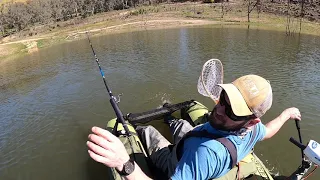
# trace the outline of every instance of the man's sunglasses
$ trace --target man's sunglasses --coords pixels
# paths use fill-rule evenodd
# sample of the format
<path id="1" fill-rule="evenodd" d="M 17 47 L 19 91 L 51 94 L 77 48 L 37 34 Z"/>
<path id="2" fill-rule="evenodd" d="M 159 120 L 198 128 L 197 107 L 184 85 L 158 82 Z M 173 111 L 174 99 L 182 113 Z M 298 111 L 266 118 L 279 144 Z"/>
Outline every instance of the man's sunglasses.
<path id="1" fill-rule="evenodd" d="M 228 117 L 234 121 L 248 121 L 252 119 L 256 118 L 255 115 L 243 116 L 236 116 L 233 112 L 230 104 L 226 101 L 226 96 L 225 98 L 226 92 L 224 91 L 222 91 L 220 97 L 219 103 L 223 106 L 225 106 L 225 112 Z"/>

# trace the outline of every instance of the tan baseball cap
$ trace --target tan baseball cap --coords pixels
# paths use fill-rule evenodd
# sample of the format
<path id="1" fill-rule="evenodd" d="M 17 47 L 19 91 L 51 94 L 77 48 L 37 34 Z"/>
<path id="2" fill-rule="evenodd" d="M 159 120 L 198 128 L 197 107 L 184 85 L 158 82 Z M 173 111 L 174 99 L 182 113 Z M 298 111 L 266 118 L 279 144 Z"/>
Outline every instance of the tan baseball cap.
<path id="1" fill-rule="evenodd" d="M 257 75 L 247 75 L 239 78 L 234 81 L 230 84 L 219 84 L 226 92 L 229 98 L 231 105 L 232 110 L 235 115 L 240 116 L 248 116 L 253 114 L 259 118 L 265 114 L 267 110 L 271 109 L 272 101 L 272 89 L 270 83 L 265 79 Z"/>

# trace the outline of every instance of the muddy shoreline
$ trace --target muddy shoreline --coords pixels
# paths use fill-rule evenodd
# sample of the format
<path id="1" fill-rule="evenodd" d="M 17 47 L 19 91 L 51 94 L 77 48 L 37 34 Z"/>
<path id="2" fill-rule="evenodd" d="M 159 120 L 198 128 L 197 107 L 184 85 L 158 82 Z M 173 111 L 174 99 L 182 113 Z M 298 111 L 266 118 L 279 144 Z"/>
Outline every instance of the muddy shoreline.
<path id="1" fill-rule="evenodd" d="M 196 4 L 189 3 L 182 6 L 178 4 L 173 4 L 161 6 L 155 8 L 166 8 L 167 11 L 154 13 L 151 9 L 156 7 L 150 7 L 145 11 L 149 13 L 133 15 L 136 11 L 142 11 L 137 8 L 133 9 L 120 11 L 113 11 L 100 14 L 76 22 L 76 18 L 67 22 L 63 22 L 57 27 L 53 29 L 40 31 L 32 36 L 25 35 L 31 32 L 26 32 L 4 38 L 0 42 L 0 62 L 4 60 L 9 59 L 26 54 L 35 52 L 42 48 L 49 47 L 53 45 L 69 41 L 85 38 L 85 32 L 90 32 L 91 35 L 103 35 L 119 33 L 145 30 L 173 28 L 189 26 L 210 25 L 231 25 L 238 28 L 248 28 L 268 30 L 286 31 L 286 17 L 263 13 L 258 14 L 252 13 L 250 19 L 250 23 L 247 22 L 247 18 L 243 13 L 239 14 L 228 12 L 222 19 L 217 8 L 213 8 L 209 5 L 196 3 Z M 299 33 L 320 36 L 320 24 L 315 22 L 303 21 L 302 31 L 300 33 L 297 19 L 291 24 L 294 35 Z M 211 12 L 212 9 L 216 10 Z"/>

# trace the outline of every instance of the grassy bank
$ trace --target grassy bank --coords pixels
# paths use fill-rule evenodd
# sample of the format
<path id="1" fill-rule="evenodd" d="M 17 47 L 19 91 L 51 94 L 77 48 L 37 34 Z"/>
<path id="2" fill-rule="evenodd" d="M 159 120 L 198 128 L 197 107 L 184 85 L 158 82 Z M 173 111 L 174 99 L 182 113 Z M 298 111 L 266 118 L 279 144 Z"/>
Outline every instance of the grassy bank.
<path id="1" fill-rule="evenodd" d="M 250 21 L 248 24 L 246 10 L 235 4 L 224 4 L 224 13 L 222 16 L 222 11 L 221 4 L 184 3 L 182 4 L 165 4 L 153 6 L 145 6 L 127 10 L 115 11 L 99 14 L 83 19 L 74 19 L 60 23 L 50 29 L 41 29 L 41 27 L 33 28 L 38 30 L 34 36 L 29 36 L 30 32 L 26 31 L 3 39 L 0 45 L 0 59 L 6 59 L 14 55 L 19 54 L 32 53 L 42 48 L 49 47 L 52 45 L 85 37 L 85 32 L 89 31 L 93 34 L 109 34 L 143 30 L 170 28 L 185 26 L 190 26 L 212 24 L 218 24 L 231 25 L 238 28 L 248 27 L 256 29 L 274 30 L 286 32 L 287 18 L 283 16 L 278 16 L 265 13 L 258 13 L 254 10 L 250 15 Z M 301 34 L 320 35 L 320 24 L 314 23 L 303 20 Z M 294 35 L 299 33 L 300 26 L 299 19 L 291 18 L 290 29 Z"/>
<path id="2" fill-rule="evenodd" d="M 27 48 L 24 44 L 20 43 L 15 43 L 11 44 L 5 45 L 0 45 L 0 62 L 6 60 L 20 56 L 25 54 L 29 52 L 27 52 Z"/>

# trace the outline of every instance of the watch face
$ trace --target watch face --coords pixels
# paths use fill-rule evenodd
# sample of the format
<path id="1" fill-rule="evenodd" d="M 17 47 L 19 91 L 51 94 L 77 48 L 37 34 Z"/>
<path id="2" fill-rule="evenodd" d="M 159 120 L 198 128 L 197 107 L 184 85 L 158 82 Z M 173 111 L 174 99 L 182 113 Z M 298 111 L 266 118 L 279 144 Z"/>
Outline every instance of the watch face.
<path id="1" fill-rule="evenodd" d="M 130 160 L 131 161 L 129 161 L 125 163 L 123 169 L 124 167 L 124 172 L 128 175 L 132 173 L 134 170 L 134 166 L 135 168 L 134 163 L 134 162 Z"/>

